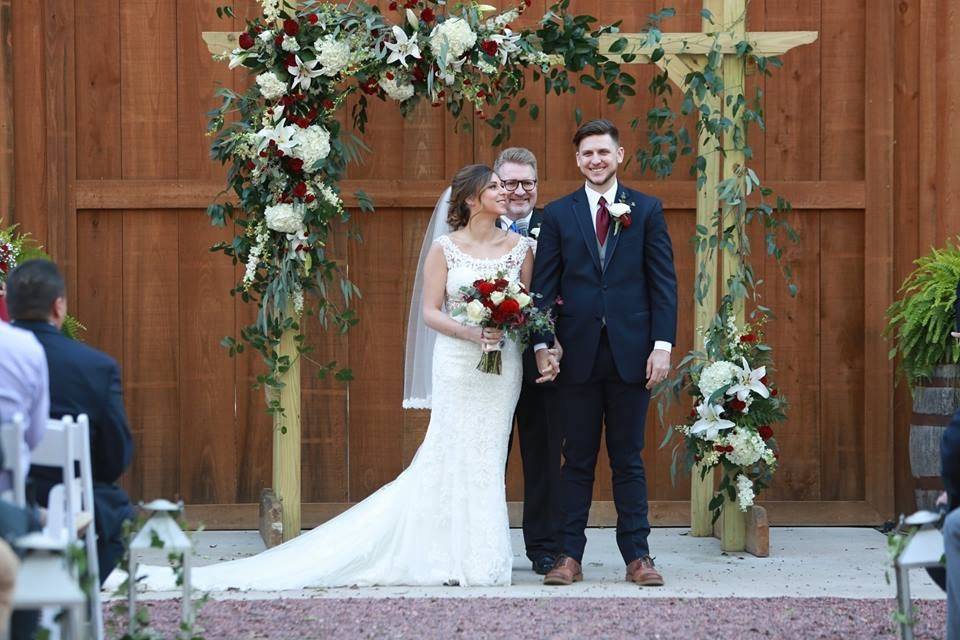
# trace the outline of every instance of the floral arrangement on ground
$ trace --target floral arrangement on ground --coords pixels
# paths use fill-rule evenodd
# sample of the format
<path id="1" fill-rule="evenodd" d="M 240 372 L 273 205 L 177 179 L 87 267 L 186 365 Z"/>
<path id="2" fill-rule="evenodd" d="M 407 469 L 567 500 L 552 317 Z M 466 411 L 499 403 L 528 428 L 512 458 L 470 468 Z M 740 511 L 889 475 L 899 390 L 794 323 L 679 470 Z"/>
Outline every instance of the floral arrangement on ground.
<path id="1" fill-rule="evenodd" d="M 514 31 L 511 27 L 531 5 L 531 0 L 520 0 L 515 7 L 502 12 L 491 6 L 472 3 L 452 7 L 442 0 L 406 0 L 388 5 L 399 20 L 393 22 L 377 7 L 361 2 L 333 4 L 309 0 L 296 6 L 284 0 L 260 0 L 263 13 L 239 33 L 238 47 L 225 56 L 231 68 L 246 67 L 256 80 L 244 95 L 221 88 L 222 105 L 210 113 L 213 158 L 229 166 L 227 190 L 236 195 L 235 201 L 208 206 L 208 214 L 217 226 L 233 220 L 239 231 L 232 241 L 214 246 L 247 268 L 231 293 L 260 306 L 256 322 L 242 329 L 240 339 L 224 338 L 232 356 L 249 345 L 264 355 L 270 372 L 257 381 L 278 388 L 280 375 L 290 366 L 290 357 L 277 353 L 282 334 L 296 331 L 299 354 L 307 351 L 299 320 L 305 310 L 345 331 L 358 320 L 348 306 L 358 292 L 342 265 L 325 252 L 332 223 L 351 221 L 337 185 L 348 162 L 357 161 L 366 149 L 353 132 L 342 127 L 336 112 L 354 95 L 352 118 L 355 130 L 365 131 L 368 98 L 397 101 L 402 114 L 410 114 L 422 100 L 447 109 L 466 127 L 471 113 L 498 131 L 496 145 L 506 138 L 516 117 L 512 100 L 523 90 L 528 76 L 543 81 L 547 92 L 576 91 L 569 74 L 584 71 L 580 83 L 594 89 L 605 89 L 608 102 L 620 105 L 633 92 L 634 79 L 598 52 L 599 35 L 617 30 L 617 25 L 594 29 L 595 17 L 569 15 L 569 0 L 556 2 L 533 30 Z M 320 366 L 321 376 L 335 371 L 338 378 L 350 380 L 350 372 L 333 362 Z M 540 107 L 521 98 L 516 104 L 535 118 Z M 364 193 L 356 193 L 361 210 L 372 210 L 372 203 Z M 305 308 L 304 293 L 316 294 L 317 304 Z M 219 7 L 218 14 L 233 16 L 231 7 Z M 336 297 L 327 291 L 340 283 Z"/>
<path id="2" fill-rule="evenodd" d="M 709 506 L 717 520 L 725 498 L 738 504 L 741 511 L 747 511 L 761 491 L 769 486 L 778 465 L 779 452 L 772 425 L 784 422 L 787 403 L 769 377 L 768 368 L 772 363 L 770 347 L 763 342 L 766 315 L 757 312 L 752 322 L 739 326 L 729 304 L 725 304 L 715 320 L 705 331 L 705 353 L 694 352 L 685 357 L 678 369 L 680 373 L 673 384 L 676 391 L 685 391 L 693 397 L 693 408 L 685 421 L 670 428 L 663 444 L 667 444 L 675 432 L 684 438 L 674 449 L 674 463 L 671 470 L 675 476 L 677 462 L 681 459 L 689 470 L 698 462 L 704 477 L 720 466 L 724 471 L 718 488 Z"/>

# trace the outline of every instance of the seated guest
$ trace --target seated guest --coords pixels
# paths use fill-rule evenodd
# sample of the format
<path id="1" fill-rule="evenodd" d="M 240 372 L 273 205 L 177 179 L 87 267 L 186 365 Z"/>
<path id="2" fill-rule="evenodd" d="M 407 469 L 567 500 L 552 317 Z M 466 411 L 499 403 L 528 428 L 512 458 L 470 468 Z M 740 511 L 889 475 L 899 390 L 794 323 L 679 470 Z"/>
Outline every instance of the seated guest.
<path id="1" fill-rule="evenodd" d="M 22 467 L 25 475 L 30 467 L 30 450 L 34 449 L 40 441 L 45 430 L 49 412 L 48 368 L 43 348 L 34 336 L 28 331 L 0 322 L 0 423 L 8 422 L 18 413 L 24 417 L 24 428 L 23 437 L 26 445 L 22 454 Z M 0 492 L 12 487 L 12 480 L 6 472 L 0 475 Z"/>
<path id="2" fill-rule="evenodd" d="M 124 549 L 122 537 L 123 522 L 134 515 L 127 495 L 116 483 L 132 459 L 133 443 L 123 403 L 119 367 L 113 358 L 63 334 L 61 330 L 67 311 L 64 280 L 53 262 L 38 259 L 25 262 L 12 271 L 7 281 L 7 305 L 15 327 L 32 331 L 45 351 L 50 375 L 50 417 L 87 414 L 90 420 L 90 441 L 100 577 L 104 580 L 122 557 Z M 55 469 L 35 466 L 29 474 L 37 489 L 39 503 L 45 506 L 47 494 L 58 479 Z"/>
<path id="3" fill-rule="evenodd" d="M 960 409 L 954 415 L 950 424 L 944 431 L 941 442 L 941 470 L 949 512 L 944 521 L 943 529 L 946 563 L 947 613 L 947 640 L 960 640 Z M 960 285 L 958 285 L 957 294 L 955 330 L 951 335 L 955 338 L 960 338 Z"/>

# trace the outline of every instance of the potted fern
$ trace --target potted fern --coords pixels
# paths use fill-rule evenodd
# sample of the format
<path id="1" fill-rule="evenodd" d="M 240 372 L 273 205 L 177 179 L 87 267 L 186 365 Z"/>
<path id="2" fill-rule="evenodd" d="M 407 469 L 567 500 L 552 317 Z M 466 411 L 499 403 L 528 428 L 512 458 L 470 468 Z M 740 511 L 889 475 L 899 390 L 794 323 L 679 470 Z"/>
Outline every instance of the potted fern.
<path id="1" fill-rule="evenodd" d="M 893 343 L 889 356 L 899 358 L 898 370 L 911 388 L 913 405 L 910 439 L 910 456 L 917 508 L 931 508 L 938 494 L 940 462 L 939 449 L 940 436 L 960 402 L 960 342 L 949 335 L 955 327 L 957 290 L 960 279 L 960 247 L 957 238 L 941 249 L 935 249 L 915 261 L 916 268 L 900 286 L 898 298 L 886 311 L 887 323 L 885 334 Z"/>

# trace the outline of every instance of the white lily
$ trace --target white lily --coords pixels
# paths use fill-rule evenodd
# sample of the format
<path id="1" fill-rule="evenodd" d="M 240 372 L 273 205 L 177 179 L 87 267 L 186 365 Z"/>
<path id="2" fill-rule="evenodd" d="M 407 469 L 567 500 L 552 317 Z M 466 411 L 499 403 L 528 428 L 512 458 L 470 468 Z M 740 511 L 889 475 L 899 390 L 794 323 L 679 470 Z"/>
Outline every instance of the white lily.
<path id="1" fill-rule="evenodd" d="M 256 134 L 260 139 L 259 147 L 261 151 L 272 140 L 278 148 L 286 154 L 290 154 L 297 143 L 294 137 L 300 128 L 292 125 L 286 125 L 285 119 L 280 119 L 274 127 L 265 126 Z"/>
<path id="2" fill-rule="evenodd" d="M 229 59 L 229 63 L 228 68 L 232 70 L 237 67 L 242 65 L 247 56 L 247 52 L 241 48 L 237 48 L 232 51 Z"/>
<path id="3" fill-rule="evenodd" d="M 727 390 L 726 394 L 731 396 L 735 395 L 740 401 L 746 401 L 752 391 L 763 398 L 769 398 L 769 392 L 767 388 L 761 381 L 765 374 L 765 365 L 755 369 L 751 369 L 745 358 L 742 358 L 743 368 L 736 367 L 735 372 L 735 383 Z"/>
<path id="4" fill-rule="evenodd" d="M 494 11 L 498 10 L 496 7 L 489 5 L 483 4 L 476 7 L 478 12 L 483 13 Z"/>
<path id="5" fill-rule="evenodd" d="M 498 56 L 502 65 L 506 65 L 510 54 L 520 49 L 515 43 L 520 39 L 520 34 L 515 34 L 509 29 L 504 29 L 504 33 L 491 35 L 488 40 L 496 42 L 498 46 Z"/>
<path id="6" fill-rule="evenodd" d="M 420 23 L 419 19 L 416 15 L 411 9 L 407 8 L 406 11 L 406 18 L 408 23 L 415 31 L 419 30 Z"/>
<path id="7" fill-rule="evenodd" d="M 392 27 L 396 43 L 386 42 L 385 47 L 389 49 L 391 53 L 387 60 L 388 65 L 398 61 L 405 68 L 407 68 L 406 57 L 412 57 L 417 59 L 421 59 L 421 53 L 419 49 L 416 36 L 411 39 L 406 34 L 403 29 L 396 25 Z"/>
<path id="8" fill-rule="evenodd" d="M 320 76 L 322 72 L 316 68 L 320 62 L 315 60 L 304 62 L 297 56 L 295 56 L 295 65 L 288 66 L 287 70 L 294 78 L 291 84 L 291 89 L 295 89 L 299 85 L 304 91 L 308 90 L 313 78 Z"/>
<path id="9" fill-rule="evenodd" d="M 723 410 L 722 405 L 703 403 L 696 408 L 697 412 L 700 417 L 690 428 L 690 434 L 699 436 L 703 439 L 710 441 L 714 441 L 722 430 L 734 428 L 736 423 L 719 417 Z"/>

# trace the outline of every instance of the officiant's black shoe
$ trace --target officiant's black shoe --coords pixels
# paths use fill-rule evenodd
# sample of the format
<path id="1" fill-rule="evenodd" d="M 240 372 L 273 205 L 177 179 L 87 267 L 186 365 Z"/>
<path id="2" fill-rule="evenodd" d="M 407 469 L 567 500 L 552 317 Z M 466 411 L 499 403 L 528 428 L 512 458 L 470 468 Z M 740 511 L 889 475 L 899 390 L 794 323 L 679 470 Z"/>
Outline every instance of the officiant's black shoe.
<path id="1" fill-rule="evenodd" d="M 545 577 L 543 583 L 544 585 L 559 586 L 568 586 L 583 579 L 581 564 L 576 560 L 568 556 L 561 555 L 556 564 Z"/>
<path id="2" fill-rule="evenodd" d="M 626 580 L 642 586 L 647 586 L 651 587 L 664 585 L 664 580 L 661 574 L 657 570 L 654 565 L 653 559 L 648 555 L 636 559 L 627 565 L 626 572 Z"/>
<path id="3" fill-rule="evenodd" d="M 535 558 L 532 562 L 532 568 L 535 573 L 539 575 L 547 575 L 551 569 L 556 565 L 556 558 L 551 555 L 545 555 Z"/>

